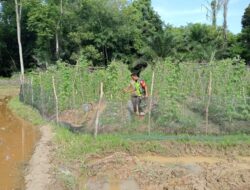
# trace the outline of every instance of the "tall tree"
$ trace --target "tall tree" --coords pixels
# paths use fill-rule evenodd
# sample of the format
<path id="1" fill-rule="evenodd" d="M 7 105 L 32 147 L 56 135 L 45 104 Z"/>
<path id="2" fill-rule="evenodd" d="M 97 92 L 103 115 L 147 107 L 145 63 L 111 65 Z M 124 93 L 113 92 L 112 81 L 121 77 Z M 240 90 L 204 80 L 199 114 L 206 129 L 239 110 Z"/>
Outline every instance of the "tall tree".
<path id="1" fill-rule="evenodd" d="M 58 19 L 55 31 L 55 51 L 56 59 L 59 59 L 60 55 L 60 42 L 63 40 L 60 40 L 60 36 L 61 38 L 62 36 L 61 32 L 62 33 L 63 11 L 63 0 L 57 1 L 59 0 L 51 0 L 47 2 L 50 4 L 54 4 L 59 7 L 58 8 L 60 13 L 60 18 Z"/>
<path id="2" fill-rule="evenodd" d="M 56 41 L 57 36 L 58 32 L 58 24 L 60 20 L 60 10 L 56 4 L 45 2 L 47 3 L 43 3 L 38 1 L 32 2 L 34 1 L 29 0 L 29 4 L 27 4 L 27 7 L 29 7 L 28 20 L 27 19 L 28 25 L 28 29 L 36 34 L 36 43 L 35 54 L 34 56 L 38 63 L 39 64 L 47 67 L 50 62 L 57 59 L 57 45 L 59 46 Z"/>
<path id="3" fill-rule="evenodd" d="M 226 45 L 227 41 L 227 33 L 228 27 L 227 23 L 228 9 L 228 5 L 230 0 L 220 0 L 222 1 L 223 9 L 223 30 L 224 42 Z"/>
<path id="4" fill-rule="evenodd" d="M 245 11 L 243 16 L 242 19 L 242 28 L 241 39 L 241 43 L 243 48 L 242 55 L 243 58 L 246 59 L 247 63 L 250 64 L 250 4 L 249 4 Z"/>
<path id="5" fill-rule="evenodd" d="M 20 63 L 21 73 L 21 82 L 23 85 L 24 79 L 24 71 L 23 54 L 22 48 L 21 35 L 21 18 L 22 8 L 22 4 L 21 0 L 15 0 L 15 6 L 16 16 L 17 30 L 17 34 L 19 50 Z"/>
<path id="6" fill-rule="evenodd" d="M 221 8 L 221 2 L 220 2 L 217 0 L 212 0 L 210 6 L 211 6 L 212 18 L 212 24 L 215 28 L 217 25 L 217 17 L 218 13 Z"/>
<path id="7" fill-rule="evenodd" d="M 140 54 L 145 57 L 148 58 L 153 58 L 156 56 L 162 56 L 159 54 L 158 47 L 159 43 L 158 45 L 159 38 L 163 38 L 164 33 L 163 28 L 163 23 L 159 16 L 154 10 L 151 4 L 151 0 L 137 0 L 133 1 L 132 6 L 136 8 L 140 15 L 140 20 L 137 26 L 140 32 L 141 37 L 145 44 L 141 44 L 143 45 L 140 49 Z"/>
<path id="8" fill-rule="evenodd" d="M 207 19 L 212 21 L 212 26 L 216 27 L 217 25 L 217 17 L 219 12 L 221 8 L 221 2 L 222 4 L 221 0 L 210 0 L 212 1 L 207 1 L 207 4 L 203 4 L 202 7 L 204 7 L 206 10 L 206 15 Z"/>

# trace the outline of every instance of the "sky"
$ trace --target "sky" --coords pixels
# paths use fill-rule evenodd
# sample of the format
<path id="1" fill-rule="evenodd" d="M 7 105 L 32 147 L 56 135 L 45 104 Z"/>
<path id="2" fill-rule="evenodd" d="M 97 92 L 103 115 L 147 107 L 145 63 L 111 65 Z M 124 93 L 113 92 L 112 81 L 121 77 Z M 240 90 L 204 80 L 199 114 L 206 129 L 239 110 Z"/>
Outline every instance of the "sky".
<path id="1" fill-rule="evenodd" d="M 207 0 L 152 0 L 152 5 L 155 11 L 160 15 L 162 19 L 166 24 L 170 24 L 174 26 L 184 26 L 190 23 L 211 23 L 211 21 L 206 18 L 206 10 L 203 5 L 207 5 Z M 229 0 L 228 19 L 228 27 L 230 31 L 236 34 L 240 32 L 242 27 L 241 20 L 245 10 L 250 3 L 250 0 Z M 223 20 L 223 10 L 221 10 L 218 16 L 217 24 L 222 26 Z"/>

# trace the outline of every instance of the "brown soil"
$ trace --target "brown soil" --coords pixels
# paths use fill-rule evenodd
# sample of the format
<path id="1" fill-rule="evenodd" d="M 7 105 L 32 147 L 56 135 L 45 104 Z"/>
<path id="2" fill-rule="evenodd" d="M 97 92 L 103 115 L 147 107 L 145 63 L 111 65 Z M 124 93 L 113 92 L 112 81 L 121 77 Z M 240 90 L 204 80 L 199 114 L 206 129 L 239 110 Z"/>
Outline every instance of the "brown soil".
<path id="1" fill-rule="evenodd" d="M 117 190 L 124 189 L 124 184 L 129 183 L 134 190 L 140 189 L 143 190 L 172 190 L 176 189 L 185 190 L 195 190 L 212 189 L 210 190 L 230 189 L 245 190 L 250 189 L 250 157 L 234 157 L 236 158 L 218 157 L 192 156 L 170 157 L 165 157 L 154 155 L 148 155 L 132 156 L 128 154 L 120 152 L 117 152 L 109 156 L 89 162 L 86 168 L 88 172 L 87 176 L 79 178 L 79 185 L 80 189 L 96 190 L 99 189 L 113 189 Z"/>
<path id="2" fill-rule="evenodd" d="M 67 165 L 65 162 L 59 161 L 53 162 L 57 172 L 54 177 L 57 179 L 50 190 L 57 189 L 67 190 L 70 189 L 80 190 L 84 189 L 89 190 L 205 190 L 250 190 L 250 149 L 248 144 L 231 146 L 229 147 L 212 146 L 204 144 L 188 144 L 173 142 L 162 142 L 162 146 L 166 148 L 163 154 L 149 153 L 142 154 L 119 152 L 108 153 L 104 155 L 91 155 L 87 156 L 84 162 L 78 161 L 74 161 Z M 74 179 L 73 183 L 66 182 L 68 185 L 65 184 L 65 179 Z M 64 180 L 62 178 L 58 177 L 64 175 Z"/>

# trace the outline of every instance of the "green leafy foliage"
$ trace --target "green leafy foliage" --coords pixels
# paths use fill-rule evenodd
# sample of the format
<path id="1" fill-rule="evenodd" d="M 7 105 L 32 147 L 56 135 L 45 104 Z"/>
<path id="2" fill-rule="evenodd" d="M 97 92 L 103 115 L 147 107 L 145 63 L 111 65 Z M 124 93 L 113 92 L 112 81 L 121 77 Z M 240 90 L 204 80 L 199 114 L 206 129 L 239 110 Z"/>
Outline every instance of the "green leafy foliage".
<path id="1" fill-rule="evenodd" d="M 60 59 L 65 62 L 74 65 L 76 64 L 79 57 L 82 56 L 94 66 L 107 67 L 114 59 L 130 65 L 131 69 L 137 60 L 143 59 L 150 63 L 154 60 L 163 59 L 170 56 L 180 61 L 185 61 L 208 62 L 214 51 L 216 59 L 232 58 L 240 56 L 249 62 L 249 46 L 248 7 L 246 10 L 242 20 L 243 28 L 242 33 L 236 36 L 228 31 L 227 38 L 227 46 L 223 46 L 223 29 L 220 27 L 216 27 L 204 24 L 192 23 L 182 27 L 173 27 L 169 25 L 165 25 L 151 5 L 151 0 L 136 0 L 132 1 L 122 0 L 102 0 L 66 1 L 52 0 L 43 1 L 39 0 L 22 0 L 22 7 L 21 30 L 23 45 L 24 63 L 26 69 L 37 67 L 47 68 L 48 66 L 53 65 Z M 9 76 L 14 72 L 19 70 L 19 58 L 17 46 L 16 30 L 15 9 L 14 2 L 2 0 L 0 14 L 0 60 L 1 64 L 0 75 Z M 216 1 L 212 1 L 212 9 L 216 12 Z"/>
<path id="2" fill-rule="evenodd" d="M 220 61 L 212 61 L 208 64 L 199 64 L 190 62 L 180 63 L 174 63 L 170 57 L 162 61 L 158 61 L 153 66 L 148 66 L 141 74 L 141 78 L 145 80 L 148 85 L 150 93 L 152 72 L 155 71 L 155 79 L 152 99 L 153 103 L 152 115 L 154 127 L 165 128 L 167 132 L 172 132 L 176 131 L 183 133 L 189 132 L 196 133 L 203 133 L 202 129 L 205 121 L 205 111 L 210 97 L 208 120 L 209 119 L 211 130 L 219 130 L 225 133 L 230 132 L 249 132 L 248 125 L 250 118 L 250 89 L 248 84 L 250 83 L 250 74 L 242 60 L 238 59 L 228 59 Z M 56 91 L 58 96 L 59 106 L 59 111 L 63 111 L 67 109 L 75 109 L 79 108 L 85 103 L 97 103 L 99 99 L 100 89 L 100 83 L 103 82 L 104 86 L 104 96 L 106 104 L 106 109 L 101 117 L 102 125 L 116 126 L 120 127 L 128 124 L 127 119 L 127 110 L 126 106 L 129 96 L 124 94 L 123 90 L 129 83 L 130 73 L 126 65 L 119 62 L 112 62 L 106 69 L 102 68 L 97 69 L 92 67 L 83 57 L 78 60 L 78 64 L 73 67 L 62 62 L 58 62 L 57 67 L 52 67 L 45 72 L 31 75 L 33 79 L 33 86 L 25 86 L 24 101 L 31 104 L 31 88 L 33 91 L 33 105 L 39 109 L 43 114 L 48 115 L 55 113 L 55 102 L 52 81 L 52 76 L 54 76 L 56 84 Z M 212 93 L 209 98 L 208 89 L 211 72 L 211 83 Z M 143 121 L 141 124 L 137 123 L 136 126 L 143 125 Z M 238 124 L 239 128 L 235 128 Z"/>
<path id="3" fill-rule="evenodd" d="M 241 44 L 243 48 L 242 49 L 242 57 L 246 59 L 248 63 L 250 60 L 250 44 L 249 46 L 250 42 L 250 4 L 246 9 L 242 19 L 242 27 L 243 27 L 241 36 L 241 40 L 242 44 Z"/>
<path id="4" fill-rule="evenodd" d="M 154 70 L 156 75 L 155 80 L 154 94 L 158 101 L 157 111 L 154 113 L 155 121 L 158 125 L 163 126 L 176 127 L 181 126 L 194 128 L 199 125 L 200 122 L 204 121 L 205 114 L 205 110 L 208 100 L 208 95 L 209 73 L 212 72 L 212 90 L 211 101 L 209 109 L 209 119 L 211 123 L 215 123 L 225 128 L 222 130 L 231 130 L 226 126 L 234 121 L 239 120 L 249 121 L 250 117 L 249 111 L 250 107 L 249 102 L 249 90 L 250 74 L 242 60 L 235 59 L 231 60 L 229 59 L 202 65 L 198 65 L 194 63 L 173 63 L 171 59 L 167 59 L 163 62 L 155 64 Z M 152 72 L 152 68 L 148 67 L 142 74 L 142 78 L 145 78 L 148 82 L 150 84 Z"/>
<path id="5" fill-rule="evenodd" d="M 34 73 L 30 73 L 30 80 L 33 79 L 32 88 L 32 92 L 30 86 L 29 88 L 30 83 L 23 87 L 25 89 L 24 98 L 24 102 L 32 104 L 47 116 L 55 111 L 55 103 L 53 87 L 52 82 L 52 77 L 55 77 L 55 82 L 56 90 L 59 102 L 59 107 L 60 111 L 67 109 L 80 107 L 83 103 L 96 102 L 99 98 L 100 87 L 100 83 L 103 82 L 104 84 L 104 88 L 105 96 L 107 100 L 118 100 L 122 101 L 127 96 L 124 96 L 123 89 L 129 82 L 130 73 L 126 65 L 119 62 L 113 62 L 109 65 L 107 69 L 101 68 L 96 70 L 92 67 L 89 67 L 89 63 L 83 58 L 79 58 L 77 66 L 72 66 L 60 61 L 58 62 L 56 67 L 50 67 L 46 72 Z M 33 104 L 31 101 L 33 93 Z M 91 71 L 92 68 L 95 71 Z"/>

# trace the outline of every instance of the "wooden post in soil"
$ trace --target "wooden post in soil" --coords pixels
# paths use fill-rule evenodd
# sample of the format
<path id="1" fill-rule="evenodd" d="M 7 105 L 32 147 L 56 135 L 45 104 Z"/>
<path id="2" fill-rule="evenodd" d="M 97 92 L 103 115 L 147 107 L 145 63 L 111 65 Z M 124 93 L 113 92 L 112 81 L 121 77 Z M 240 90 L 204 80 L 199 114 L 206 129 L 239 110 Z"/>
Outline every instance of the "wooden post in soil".
<path id="1" fill-rule="evenodd" d="M 34 101 L 33 88 L 33 77 L 31 77 L 31 85 L 30 83 L 31 87 L 31 101 L 32 107 L 34 105 Z"/>
<path id="2" fill-rule="evenodd" d="M 44 97 L 42 83 L 42 78 L 41 73 L 39 73 L 39 77 L 40 87 L 40 99 L 41 107 L 42 115 L 44 118 L 45 113 L 44 115 Z"/>
<path id="3" fill-rule="evenodd" d="M 58 111 L 59 113 L 58 108 L 58 99 L 56 91 L 55 82 L 54 76 L 52 76 L 52 81 L 53 87 L 54 95 L 56 106 L 56 121 L 58 124 L 59 118 L 59 117 L 58 114 L 59 116 Z"/>
<path id="4" fill-rule="evenodd" d="M 245 90 L 245 88 L 243 86 L 242 92 L 243 98 L 245 105 L 247 105 L 247 100 Z"/>
<path id="5" fill-rule="evenodd" d="M 100 87 L 100 96 L 98 105 L 96 117 L 95 124 L 95 129 L 94 136 L 96 139 L 98 132 L 99 120 L 100 114 L 100 110 L 103 97 L 103 93 L 104 95 L 103 90 L 103 82 L 101 82 Z"/>
<path id="6" fill-rule="evenodd" d="M 206 117 L 205 115 L 206 123 L 205 127 L 206 129 L 206 136 L 208 132 L 208 122 L 209 112 L 209 108 L 211 100 L 212 85 L 212 73 L 210 70 L 209 77 L 208 92 L 208 99 L 205 111 Z"/>
<path id="7" fill-rule="evenodd" d="M 148 135 L 150 135 L 151 131 L 151 113 L 152 107 L 153 97 L 154 83 L 155 74 L 153 70 L 152 76 L 151 87 L 150 97 L 149 112 L 148 127 Z"/>
<path id="8" fill-rule="evenodd" d="M 72 83 L 72 109 L 75 109 L 76 103 L 77 90 L 76 86 L 77 82 L 76 82 L 79 68 L 79 64 L 78 61 L 74 69 L 75 71 L 74 70 L 74 75 Z"/>

